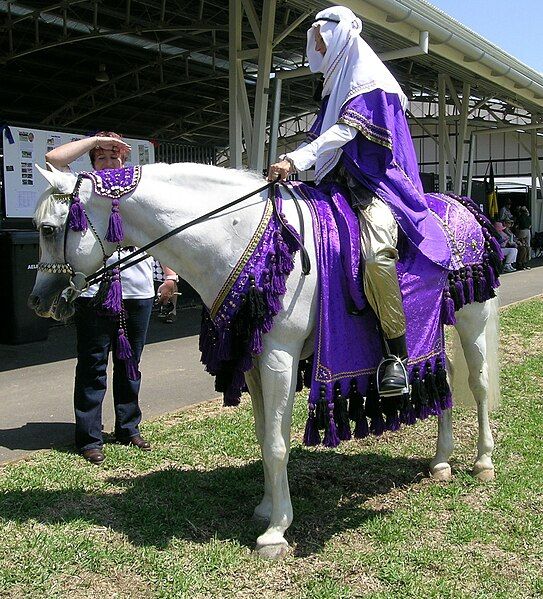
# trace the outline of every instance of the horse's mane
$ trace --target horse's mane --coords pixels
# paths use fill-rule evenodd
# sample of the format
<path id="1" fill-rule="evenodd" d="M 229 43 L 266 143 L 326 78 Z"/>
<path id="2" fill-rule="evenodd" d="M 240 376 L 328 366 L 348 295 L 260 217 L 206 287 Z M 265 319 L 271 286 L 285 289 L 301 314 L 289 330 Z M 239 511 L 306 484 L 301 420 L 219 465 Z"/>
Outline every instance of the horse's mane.
<path id="1" fill-rule="evenodd" d="M 177 163 L 171 164 L 157 163 L 144 166 L 144 172 L 154 175 L 164 176 L 170 179 L 183 179 L 188 177 L 195 178 L 203 183 L 218 184 L 227 184 L 238 185 L 245 182 L 249 183 L 262 182 L 264 177 L 256 171 L 233 169 L 211 165 L 195 163 Z"/>
<path id="2" fill-rule="evenodd" d="M 53 206 L 54 199 L 53 194 L 57 194 L 59 193 L 58 189 L 53 188 L 49 188 L 46 192 L 43 193 L 38 201 L 33 217 L 34 224 L 38 225 L 43 221 L 54 211 Z"/>

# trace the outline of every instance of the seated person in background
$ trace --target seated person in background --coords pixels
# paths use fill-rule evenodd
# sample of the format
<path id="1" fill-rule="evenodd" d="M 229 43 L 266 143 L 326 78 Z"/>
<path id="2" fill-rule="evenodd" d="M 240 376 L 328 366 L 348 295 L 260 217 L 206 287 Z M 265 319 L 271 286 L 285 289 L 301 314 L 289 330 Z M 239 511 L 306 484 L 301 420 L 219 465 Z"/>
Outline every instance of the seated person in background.
<path id="1" fill-rule="evenodd" d="M 498 217 L 498 222 L 504 223 L 506 221 L 514 221 L 513 215 L 511 211 L 511 200 L 506 198 L 504 205 L 500 209 Z"/>
<path id="2" fill-rule="evenodd" d="M 529 247 L 524 240 L 520 239 L 513 231 L 514 222 L 510 220 L 506 220 L 504 223 L 504 233 L 508 236 L 511 247 L 516 247 L 518 252 L 515 266 L 517 270 L 530 269 L 527 265 L 529 258 Z"/>
<path id="3" fill-rule="evenodd" d="M 518 250 L 514 241 L 511 241 L 510 236 L 505 230 L 504 224 L 497 220 L 494 224 L 495 229 L 499 234 L 501 239 L 500 244 L 503 253 L 505 257 L 505 263 L 503 271 L 506 272 L 513 272 L 516 270 L 512 265 L 517 259 Z"/>

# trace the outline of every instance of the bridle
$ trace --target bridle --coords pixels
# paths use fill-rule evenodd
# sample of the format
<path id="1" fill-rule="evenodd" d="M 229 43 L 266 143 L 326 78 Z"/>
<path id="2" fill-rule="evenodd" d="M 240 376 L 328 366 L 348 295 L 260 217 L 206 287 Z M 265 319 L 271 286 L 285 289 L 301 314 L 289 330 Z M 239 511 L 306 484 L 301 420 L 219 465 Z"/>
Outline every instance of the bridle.
<path id="1" fill-rule="evenodd" d="M 70 301 L 76 298 L 92 284 L 98 283 L 105 277 L 109 276 L 115 268 L 120 272 L 146 259 L 148 250 L 162 242 L 194 225 L 198 224 L 265 190 L 269 190 L 275 213 L 279 218 L 285 232 L 293 237 L 302 254 L 302 269 L 304 276 L 310 273 L 310 261 L 303 242 L 303 219 L 298 200 L 284 182 L 276 181 L 269 182 L 265 185 L 251 192 L 194 219 L 172 230 L 144 246 L 125 255 L 114 263 L 106 265 L 108 257 L 103 243 L 87 214 L 86 215 L 88 224 L 100 246 L 103 256 L 103 266 L 91 275 L 76 271 L 69 263 L 66 258 L 66 248 L 69 229 L 69 210 L 67 214 L 64 229 L 63 256 L 64 262 L 51 263 L 39 262 L 36 266 L 38 271 L 56 274 L 69 274 L 69 286 L 61 293 Z M 300 238 L 294 235 L 284 222 L 276 206 L 273 190 L 277 183 L 281 183 L 294 200 L 301 226 L 301 234 Z M 70 208 L 80 188 L 83 177 L 79 174 L 76 183 L 72 192 L 68 194 L 52 194 L 53 200 L 67 204 Z"/>

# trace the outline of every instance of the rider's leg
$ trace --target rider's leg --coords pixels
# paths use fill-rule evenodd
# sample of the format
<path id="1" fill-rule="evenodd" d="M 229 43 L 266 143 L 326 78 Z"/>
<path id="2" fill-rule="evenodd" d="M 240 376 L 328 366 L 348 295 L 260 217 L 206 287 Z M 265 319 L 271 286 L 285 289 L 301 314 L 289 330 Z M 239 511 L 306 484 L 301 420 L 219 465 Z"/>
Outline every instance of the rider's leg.
<path id="1" fill-rule="evenodd" d="M 383 376 L 380 382 L 380 391 L 382 395 L 400 395 L 409 387 L 405 368 L 407 364 L 406 329 L 405 317 L 398 280 L 396 265 L 398 254 L 396 247 L 398 234 L 397 224 L 390 210 L 383 201 L 375 197 L 370 204 L 358 211 L 361 236 L 361 250 L 365 265 L 364 276 L 364 288 L 367 299 L 378 318 L 383 332 L 387 356 L 390 360 L 386 362 Z"/>

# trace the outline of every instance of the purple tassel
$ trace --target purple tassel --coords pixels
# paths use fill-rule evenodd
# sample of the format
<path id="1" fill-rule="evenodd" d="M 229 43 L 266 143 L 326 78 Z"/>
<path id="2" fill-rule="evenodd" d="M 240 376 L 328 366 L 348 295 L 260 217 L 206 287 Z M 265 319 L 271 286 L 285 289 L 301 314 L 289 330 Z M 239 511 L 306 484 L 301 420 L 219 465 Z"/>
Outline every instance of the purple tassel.
<path id="1" fill-rule="evenodd" d="M 116 352 L 116 357 L 121 360 L 129 360 L 133 355 L 132 349 L 129 342 L 128 338 L 126 337 L 124 329 L 121 327 L 118 331 L 117 345 Z"/>
<path id="2" fill-rule="evenodd" d="M 490 245 L 492 246 L 492 250 L 496 253 L 502 258 L 503 258 L 503 254 L 502 249 L 497 240 L 493 237 L 491 237 L 490 240 Z"/>
<path id="3" fill-rule="evenodd" d="M 271 288 L 274 294 L 279 295 L 283 295 L 286 291 L 286 284 L 284 275 L 280 274 L 278 266 L 273 271 L 271 283 Z"/>
<path id="4" fill-rule="evenodd" d="M 451 296 L 447 288 L 444 293 L 442 308 L 442 319 L 444 324 L 452 325 L 456 324 L 455 309 L 454 301 Z"/>
<path id="5" fill-rule="evenodd" d="M 370 426 L 370 432 L 376 436 L 380 436 L 384 433 L 385 429 L 385 423 L 383 418 L 382 413 L 380 413 L 371 417 Z"/>
<path id="6" fill-rule="evenodd" d="M 282 274 L 287 274 L 291 272 L 294 266 L 293 259 L 288 246 L 284 241 L 279 231 L 274 232 L 275 244 L 275 248 L 276 260 L 278 271 Z"/>
<path id="7" fill-rule="evenodd" d="M 400 412 L 400 423 L 407 425 L 413 425 L 416 421 L 416 417 L 415 412 L 411 403 L 408 397 L 408 400 L 405 405 Z"/>
<path id="8" fill-rule="evenodd" d="M 359 439 L 367 437 L 369 435 L 369 431 L 364 404 L 364 399 L 358 388 L 357 380 L 353 378 L 350 383 L 348 398 L 349 400 L 349 418 L 355 422 L 355 425 L 353 433 L 354 437 Z"/>
<path id="9" fill-rule="evenodd" d="M 235 406 L 239 405 L 241 397 L 241 392 L 239 388 L 240 387 L 233 389 L 231 385 L 223 395 L 223 406 Z"/>
<path id="10" fill-rule="evenodd" d="M 74 231 L 86 231 L 88 227 L 87 217 L 78 195 L 74 195 L 69 211 L 69 215 L 68 220 L 69 224 L 69 228 Z"/>
<path id="11" fill-rule="evenodd" d="M 386 430 L 394 432 L 400 429 L 400 420 L 397 411 L 394 412 L 386 415 L 385 426 Z"/>
<path id="12" fill-rule="evenodd" d="M 251 349 L 251 353 L 257 355 L 261 354 L 263 349 L 262 340 L 262 332 L 257 325 L 254 331 L 252 336 Z"/>
<path id="13" fill-rule="evenodd" d="M 467 288 L 467 298 L 466 296 L 467 303 L 473 303 L 475 298 L 474 293 L 474 286 L 472 272 L 470 267 L 468 267 L 467 270 L 466 274 Z"/>
<path id="14" fill-rule="evenodd" d="M 360 439 L 364 438 L 369 436 L 369 429 L 366 416 L 360 418 L 355 422 L 355 426 L 353 434 L 355 438 Z"/>
<path id="15" fill-rule="evenodd" d="M 111 283 L 106 297 L 102 305 L 103 309 L 113 314 L 120 314 L 122 307 L 122 287 L 120 277 L 119 269 L 117 268 L 113 270 Z"/>
<path id="16" fill-rule="evenodd" d="M 288 248 L 289 254 L 294 254 L 299 248 L 299 244 L 300 238 L 298 233 L 291 224 L 287 224 L 286 227 L 290 234 L 287 234 L 284 238 Z"/>
<path id="17" fill-rule="evenodd" d="M 319 432 L 316 425 L 315 411 L 315 407 L 313 404 L 309 404 L 309 415 L 306 424 L 303 440 L 304 445 L 309 446 L 315 446 L 320 444 L 321 440 Z"/>
<path id="18" fill-rule="evenodd" d="M 493 289 L 497 288 L 500 284 L 495 275 L 494 269 L 490 264 L 486 264 L 485 267 L 485 273 L 487 281 L 488 287 L 492 288 Z"/>
<path id="19" fill-rule="evenodd" d="M 112 207 L 107 232 L 105 237 L 106 241 L 118 243 L 124 239 L 124 233 L 122 224 L 122 220 L 121 216 L 119 212 L 119 200 L 115 199 L 112 202 Z"/>
<path id="20" fill-rule="evenodd" d="M 141 373 L 138 368 L 136 361 L 132 358 L 128 358 L 130 359 L 125 360 L 125 364 L 126 368 L 127 378 L 132 381 L 137 381 L 141 379 Z"/>
<path id="21" fill-rule="evenodd" d="M 456 279 L 454 284 L 458 298 L 459 303 L 461 308 L 463 306 L 466 304 L 464 294 L 463 284 L 460 278 L 456 278 Z"/>
<path id="22" fill-rule="evenodd" d="M 340 440 L 337 433 L 337 429 L 334 418 L 333 413 L 334 405 L 330 402 L 328 405 L 328 416 L 326 426 L 325 435 L 323 441 L 323 445 L 327 447 L 334 448 L 340 444 Z"/>

